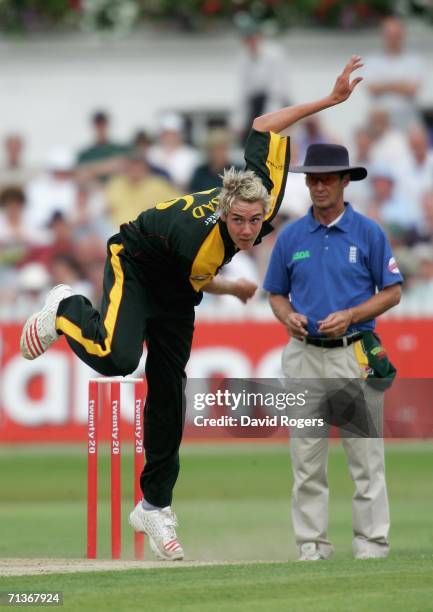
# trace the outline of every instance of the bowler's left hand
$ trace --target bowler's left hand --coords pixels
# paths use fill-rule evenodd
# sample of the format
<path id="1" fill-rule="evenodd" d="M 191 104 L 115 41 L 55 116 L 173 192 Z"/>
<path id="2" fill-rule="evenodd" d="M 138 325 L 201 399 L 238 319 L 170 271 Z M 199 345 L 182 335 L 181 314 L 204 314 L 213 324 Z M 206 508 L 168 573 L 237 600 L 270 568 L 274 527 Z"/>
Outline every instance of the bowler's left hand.
<path id="1" fill-rule="evenodd" d="M 319 325 L 318 329 L 320 333 L 324 334 L 326 336 L 334 338 L 343 336 L 346 332 L 352 321 L 352 311 L 349 309 L 347 310 L 338 311 L 330 314 L 322 321 L 318 321 Z"/>
<path id="2" fill-rule="evenodd" d="M 333 101 L 333 104 L 338 104 L 348 99 L 357 85 L 364 79 L 361 77 L 356 77 L 351 81 L 350 79 L 353 72 L 363 66 L 362 60 L 360 56 L 354 55 L 346 65 L 336 81 L 333 89 L 331 93 L 331 97 Z"/>

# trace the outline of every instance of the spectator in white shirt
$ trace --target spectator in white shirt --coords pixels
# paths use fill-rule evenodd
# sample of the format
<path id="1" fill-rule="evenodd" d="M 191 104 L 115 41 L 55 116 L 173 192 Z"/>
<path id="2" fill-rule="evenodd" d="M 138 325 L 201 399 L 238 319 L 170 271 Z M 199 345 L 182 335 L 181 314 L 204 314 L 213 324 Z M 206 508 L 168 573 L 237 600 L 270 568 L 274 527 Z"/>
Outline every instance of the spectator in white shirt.
<path id="1" fill-rule="evenodd" d="M 368 119 L 368 127 L 373 141 L 370 150 L 370 163 L 392 166 L 407 162 L 410 158 L 410 152 L 408 142 L 405 134 L 391 126 L 389 114 L 384 108 L 375 108 L 371 110 Z"/>
<path id="2" fill-rule="evenodd" d="M 417 53 L 407 50 L 405 46 L 405 25 L 400 18 L 393 16 L 384 19 L 382 25 L 382 37 L 383 51 L 366 58 L 365 80 L 374 105 L 379 105 L 389 112 L 391 124 L 395 127 L 404 130 L 412 123 L 419 120 L 417 105 L 417 97 L 424 79 L 424 71 L 422 59 Z"/>
<path id="3" fill-rule="evenodd" d="M 241 33 L 243 46 L 238 63 L 238 80 L 240 88 L 240 97 L 234 116 L 234 128 L 241 133 L 241 142 L 245 142 L 254 118 L 263 114 L 288 105 L 289 103 L 287 76 L 287 54 L 280 44 L 273 41 L 266 40 L 261 31 L 260 25 L 245 15 L 244 20 L 239 25 Z"/>
<path id="4" fill-rule="evenodd" d="M 35 174 L 35 170 L 31 168 L 25 163 L 24 156 L 24 141 L 22 136 L 17 133 L 10 133 L 5 137 L 3 142 L 4 150 L 4 159 L 0 168 L 0 186 L 5 187 L 9 185 L 23 185 Z"/>
<path id="5" fill-rule="evenodd" d="M 179 189 L 186 189 L 192 176 L 192 174 L 198 162 L 198 153 L 191 147 L 186 145 L 183 140 L 184 123 L 181 116 L 175 113 L 164 115 L 161 119 L 159 128 L 158 142 L 149 148 L 148 161 L 152 164 L 161 168 L 167 172 L 172 180 Z"/>
<path id="6" fill-rule="evenodd" d="M 370 206 L 367 212 L 368 216 L 372 218 L 382 225 L 386 225 L 390 232 L 406 233 L 414 231 L 420 219 L 419 211 L 415 210 L 401 194 L 397 188 L 396 174 L 388 167 L 383 164 L 370 168 L 369 177 L 372 193 Z"/>
<path id="7" fill-rule="evenodd" d="M 417 211 L 417 216 L 422 216 L 422 200 L 424 193 L 433 190 L 433 151 L 429 151 L 428 142 L 428 134 L 424 127 L 416 126 L 409 131 L 408 140 L 410 151 L 410 157 L 407 161 L 403 162 L 396 168 L 398 179 L 398 188 L 401 194 L 412 208 Z"/>
<path id="8" fill-rule="evenodd" d="M 60 212 L 67 220 L 73 215 L 77 193 L 77 188 L 74 182 L 74 157 L 71 151 L 57 146 L 49 152 L 46 162 L 46 171 L 36 176 L 28 183 L 27 190 L 26 222 L 33 228 L 43 228 L 47 226 L 55 212 Z"/>

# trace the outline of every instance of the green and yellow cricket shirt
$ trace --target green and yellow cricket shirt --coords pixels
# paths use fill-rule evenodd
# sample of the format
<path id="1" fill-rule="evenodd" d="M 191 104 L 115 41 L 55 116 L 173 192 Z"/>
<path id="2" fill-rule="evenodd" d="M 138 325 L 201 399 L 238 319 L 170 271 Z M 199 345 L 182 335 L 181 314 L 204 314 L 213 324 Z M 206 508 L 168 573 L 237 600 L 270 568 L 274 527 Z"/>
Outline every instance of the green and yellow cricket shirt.
<path id="1" fill-rule="evenodd" d="M 155 290 L 175 296 L 177 301 L 181 299 L 197 304 L 201 301 L 203 286 L 209 283 L 223 265 L 229 262 L 238 249 L 229 236 L 226 225 L 219 217 L 217 205 L 221 188 L 214 188 L 157 204 L 154 208 L 145 211 L 135 220 L 121 226 L 119 233 L 127 254 L 139 263 L 144 278 Z M 290 157 L 290 146 L 289 139 L 270 132 L 260 132 L 252 130 L 247 142 L 245 152 L 246 168 L 252 170 L 260 177 L 271 196 L 271 206 L 255 244 L 261 243 L 261 238 L 272 231 L 271 221 L 278 212 L 284 193 Z"/>

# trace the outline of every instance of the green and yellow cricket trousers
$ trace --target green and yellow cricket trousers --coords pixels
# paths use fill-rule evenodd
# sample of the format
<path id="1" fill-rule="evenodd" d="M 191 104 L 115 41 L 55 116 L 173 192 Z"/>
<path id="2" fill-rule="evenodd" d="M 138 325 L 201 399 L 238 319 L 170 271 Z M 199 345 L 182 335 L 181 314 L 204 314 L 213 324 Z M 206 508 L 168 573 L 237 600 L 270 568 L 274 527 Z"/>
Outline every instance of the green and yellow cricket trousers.
<path id="1" fill-rule="evenodd" d="M 179 448 L 182 436 L 185 414 L 185 368 L 190 355 L 194 326 L 194 309 L 191 305 L 178 312 L 176 305 L 158 301 L 158 288 L 145 282 L 139 266 L 125 251 L 118 234 L 109 239 L 103 282 L 103 297 L 100 311 L 96 310 L 87 298 L 77 294 L 65 299 L 59 305 L 56 321 L 57 331 L 64 335 L 70 347 L 79 358 L 100 374 L 109 376 L 118 375 L 125 376 L 133 372 L 138 366 L 145 341 L 148 349 L 145 369 L 148 391 L 144 409 L 144 443 L 146 462 L 141 478 L 141 487 L 146 500 L 155 506 L 164 507 L 171 504 L 173 489 L 179 473 Z"/>

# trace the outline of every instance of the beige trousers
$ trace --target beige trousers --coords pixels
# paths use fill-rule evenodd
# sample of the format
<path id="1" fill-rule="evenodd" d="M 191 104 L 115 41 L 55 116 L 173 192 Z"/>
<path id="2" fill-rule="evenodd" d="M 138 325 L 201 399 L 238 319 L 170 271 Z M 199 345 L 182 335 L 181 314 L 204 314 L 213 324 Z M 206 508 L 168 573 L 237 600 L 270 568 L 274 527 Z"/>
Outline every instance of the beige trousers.
<path id="1" fill-rule="evenodd" d="M 342 434 L 342 443 L 347 457 L 350 474 L 356 489 L 352 498 L 353 553 L 355 557 L 367 553 L 385 557 L 389 552 L 388 535 L 390 522 L 388 501 L 385 478 L 384 445 L 382 437 L 352 437 Z M 322 555 L 326 558 L 332 555 L 333 548 L 327 536 L 328 520 L 328 491 L 327 472 L 328 438 L 326 434 L 320 437 L 302 437 L 298 434 L 291 437 L 291 453 L 294 482 L 292 494 L 292 520 L 298 547 L 307 542 L 313 542 L 317 544 Z M 294 339 L 284 349 L 282 359 L 283 372 L 286 379 L 358 379 L 365 377 L 362 346 L 359 341 L 346 347 L 327 349 L 310 345 Z M 383 412 L 383 393 L 365 385 L 367 409 L 380 432 Z M 311 401 L 305 405 L 303 417 L 316 416 L 317 402 Z"/>

